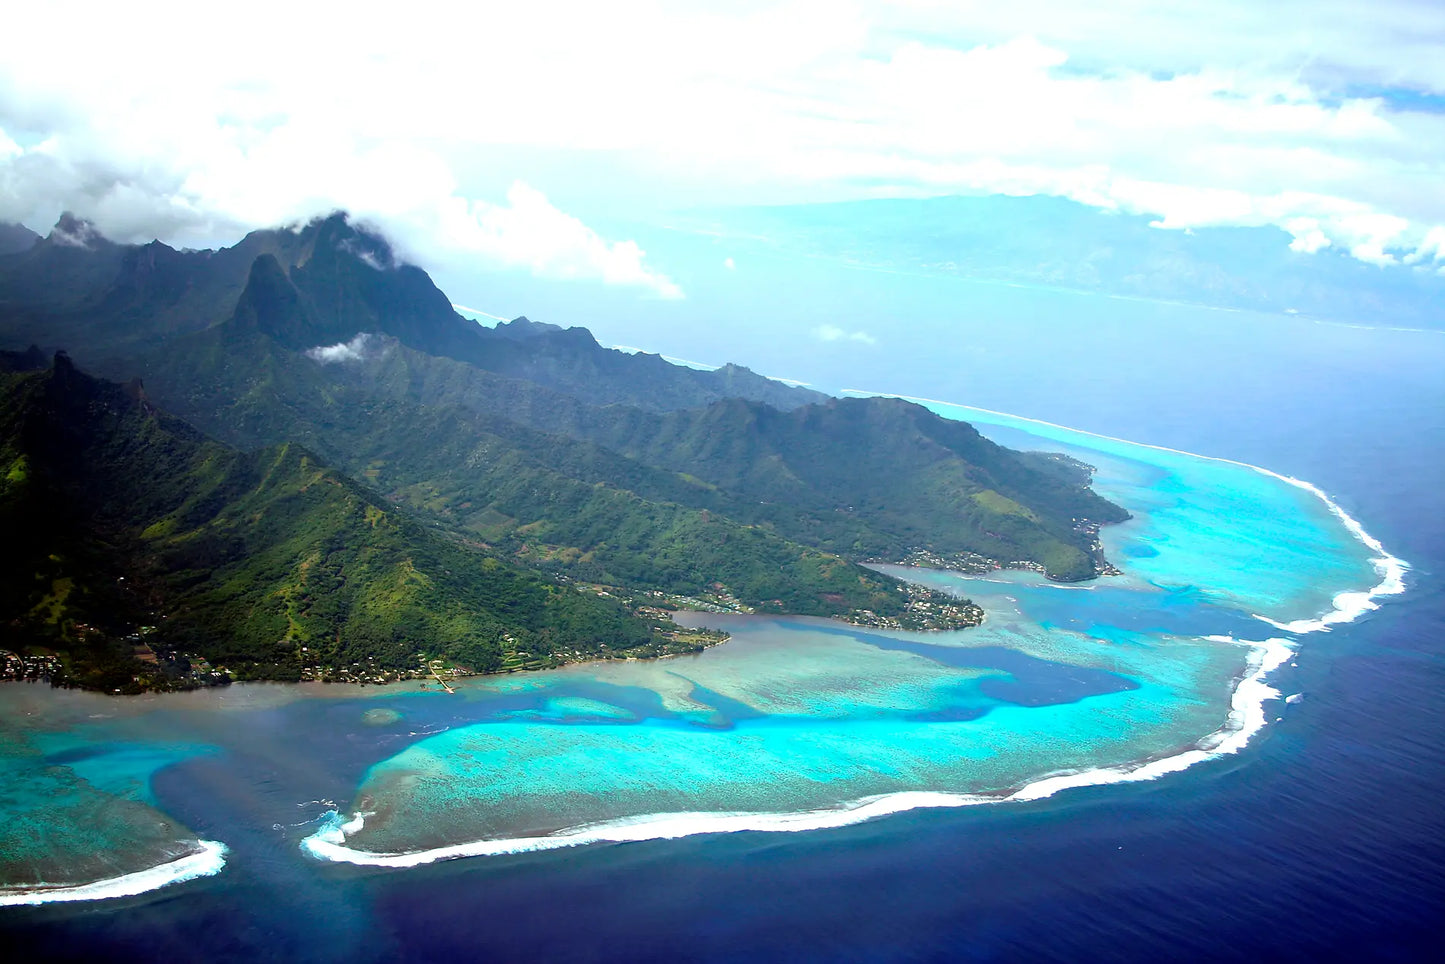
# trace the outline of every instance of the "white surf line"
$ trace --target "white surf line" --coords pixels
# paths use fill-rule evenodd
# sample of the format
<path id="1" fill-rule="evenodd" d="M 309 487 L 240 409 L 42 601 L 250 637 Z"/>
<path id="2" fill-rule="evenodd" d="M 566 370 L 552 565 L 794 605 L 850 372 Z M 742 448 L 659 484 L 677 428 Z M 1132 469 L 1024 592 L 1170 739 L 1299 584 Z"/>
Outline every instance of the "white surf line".
<path id="1" fill-rule="evenodd" d="M 1368 591 L 1342 592 L 1333 597 L 1331 611 L 1311 619 L 1301 619 L 1283 623 L 1258 614 L 1253 616 L 1281 630 L 1297 634 L 1328 630 L 1331 625 L 1353 621 L 1365 613 L 1380 608 L 1374 597 L 1400 594 L 1405 591 L 1404 574 L 1411 569 L 1408 563 L 1385 550 L 1381 542 L 1366 531 L 1363 526 L 1322 490 L 1312 483 L 1239 460 L 1200 454 L 1150 443 L 1138 442 L 1038 419 L 942 400 L 888 393 L 872 393 L 854 389 L 842 389 L 841 394 L 863 397 L 881 397 L 937 404 L 998 416 L 1128 445 L 1247 468 L 1313 494 L 1339 519 L 1357 540 L 1378 555 L 1370 560 L 1382 580 Z"/>
<path id="2" fill-rule="evenodd" d="M 173 884 L 219 873 L 223 869 L 228 848 L 222 842 L 201 840 L 199 851 L 145 870 L 86 884 L 68 885 L 35 884 L 31 885 L 12 885 L 0 889 L 0 906 L 36 905 L 58 902 L 101 900 L 138 895 Z"/>
<path id="3" fill-rule="evenodd" d="M 1175 755 L 1145 762 L 1046 775 L 1004 795 L 964 794 L 939 791 L 904 791 L 867 798 L 833 808 L 791 813 L 680 813 L 647 815 L 580 826 L 544 836 L 478 841 L 411 853 L 376 853 L 346 847 L 346 837 L 361 830 L 368 814 L 356 813 L 344 824 L 336 813 L 328 825 L 300 842 L 303 850 L 318 859 L 379 867 L 410 867 L 442 860 L 542 851 L 603 842 L 628 842 L 730 832 L 794 832 L 842 827 L 909 810 L 1042 800 L 1070 788 L 1148 781 L 1239 751 L 1268 723 L 1263 704 L 1282 695 L 1265 680 L 1295 653 L 1292 641 L 1274 638 L 1256 642 L 1209 635 L 1211 641 L 1251 646 L 1247 667 L 1231 694 L 1231 708 L 1224 725 Z M 1339 593 L 1334 600 L 1336 609 L 1317 619 L 1276 626 L 1291 632 L 1308 632 L 1349 620 L 1376 606 L 1371 597 L 1404 592 L 1403 574 L 1410 567 L 1384 550 L 1381 544 L 1316 486 L 1248 463 L 1109 436 L 1041 420 L 939 400 L 845 389 L 841 393 L 928 402 L 1015 419 L 1109 441 L 1244 467 L 1314 493 L 1340 518 L 1358 540 L 1382 556 L 1372 561 L 1385 578 L 1371 593 Z"/>
<path id="4" fill-rule="evenodd" d="M 715 371 L 724 366 L 700 362 L 667 355 L 628 345 L 614 344 L 609 348 L 628 354 L 643 354 L 654 355 L 675 366 L 701 371 Z"/>
<path id="5" fill-rule="evenodd" d="M 468 312 L 474 314 L 483 316 L 501 322 L 508 322 L 513 319 L 510 319 L 457 303 L 450 303 L 453 310 Z"/>
<path id="6" fill-rule="evenodd" d="M 702 371 L 716 371 L 724 366 L 700 362 L 677 357 L 659 354 L 660 358 L 676 366 L 689 368 Z"/>
<path id="7" fill-rule="evenodd" d="M 416 852 L 370 852 L 347 847 L 345 838 L 361 830 L 369 813 L 355 813 L 345 824 L 335 812 L 327 825 L 301 842 L 302 850 L 317 859 L 365 866 L 406 868 L 444 860 L 537 852 L 600 843 L 623 843 L 732 832 L 797 832 L 839 828 L 910 810 L 948 808 L 1041 800 L 1071 788 L 1150 781 L 1241 750 L 1268 722 L 1263 705 L 1281 694 L 1264 680 L 1294 653 L 1288 641 L 1277 638 L 1254 643 L 1216 635 L 1212 640 L 1251 646 L 1246 670 L 1233 691 L 1230 712 L 1223 726 L 1175 755 L 1145 762 L 1045 775 L 1007 794 L 996 795 L 914 790 L 877 795 L 830 808 L 797 812 L 689 812 L 654 814 L 588 824 L 546 835 L 476 841 Z"/>
<path id="8" fill-rule="evenodd" d="M 1445 335 L 1445 329 L 1431 329 L 1411 327 L 1359 324 L 1310 318 L 1317 325 L 1361 330 L 1418 333 L 1437 335 Z"/>

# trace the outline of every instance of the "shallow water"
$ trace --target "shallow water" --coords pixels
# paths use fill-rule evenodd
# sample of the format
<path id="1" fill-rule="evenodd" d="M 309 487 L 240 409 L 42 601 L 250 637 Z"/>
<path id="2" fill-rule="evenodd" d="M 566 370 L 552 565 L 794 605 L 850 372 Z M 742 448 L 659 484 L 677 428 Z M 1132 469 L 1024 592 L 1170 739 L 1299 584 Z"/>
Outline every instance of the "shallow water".
<path id="1" fill-rule="evenodd" d="M 1054 586 L 1027 572 L 978 579 L 950 573 L 909 573 L 984 604 L 989 619 L 971 632 L 909 636 L 796 620 L 691 615 L 689 621 L 730 631 L 733 643 L 685 660 L 574 669 L 534 684 L 559 691 L 542 711 L 501 724 L 488 719 L 429 738 L 370 768 L 357 793 L 354 813 L 336 816 L 305 844 L 323 859 L 393 865 L 623 837 L 668 836 L 735 827 L 797 830 L 919 805 L 954 805 L 1120 778 L 1120 771 L 1160 774 L 1235 748 L 1265 721 L 1259 702 L 1274 695 L 1256 676 L 1267 651 L 1276 666 L 1294 643 L 1271 638 L 1278 629 L 1323 629 L 1320 617 L 1351 619 L 1367 609 L 1369 591 L 1397 592 L 1403 565 L 1365 542 L 1320 492 L 1247 465 L 1143 446 L 942 403 L 929 404 L 946 417 L 967 418 L 1023 447 L 1061 449 L 1096 466 L 1098 489 L 1136 514 L 1132 522 L 1106 530 L 1106 549 L 1127 574 L 1083 587 Z M 573 715 L 561 708 L 571 685 L 599 682 L 652 693 L 663 709 L 650 714 L 604 699 Z"/>
<path id="2" fill-rule="evenodd" d="M 1320 494 L 1249 466 L 1133 444 L 972 409 L 929 403 L 944 416 L 967 418 L 1008 445 L 1066 451 L 1096 466 L 1098 490 L 1133 511 L 1133 521 L 1104 530 L 1106 551 L 1127 573 L 1081 586 L 1058 586 L 1029 573 L 960 574 L 897 571 L 976 599 L 988 614 L 983 627 L 961 633 L 913 634 L 869 631 L 826 621 L 686 614 L 683 619 L 728 630 L 734 640 L 694 657 L 585 665 L 548 673 L 470 681 L 454 696 L 415 688 L 255 687 L 122 703 L 78 693 L 47 701 L 34 686 L 7 688 L 5 766 L 10 769 L 0 852 L 9 884 L 77 884 L 113 877 L 117 894 L 134 890 L 137 872 L 163 884 L 166 862 L 194 851 L 192 862 L 173 864 L 178 881 L 221 870 L 220 849 L 201 847 L 201 838 L 248 838 L 291 874 L 315 874 L 315 860 L 409 866 L 442 858 L 743 829 L 792 831 L 843 825 L 902 810 L 1046 796 L 1064 787 L 1152 778 L 1239 748 L 1267 721 L 1265 673 L 1290 657 L 1300 633 L 1368 611 L 1370 589 L 1398 590 L 1401 564 L 1369 545 Z M 225 807 L 190 816 L 160 788 L 198 781 Z"/>

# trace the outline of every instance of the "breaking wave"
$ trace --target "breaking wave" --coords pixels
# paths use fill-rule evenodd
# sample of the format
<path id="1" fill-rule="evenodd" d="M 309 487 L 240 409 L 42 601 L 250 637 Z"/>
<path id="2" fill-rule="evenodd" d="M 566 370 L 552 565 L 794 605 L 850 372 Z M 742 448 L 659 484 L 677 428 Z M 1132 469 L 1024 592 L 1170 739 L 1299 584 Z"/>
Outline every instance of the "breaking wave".
<path id="1" fill-rule="evenodd" d="M 538 836 L 482 840 L 414 852 L 376 853 L 349 847 L 346 840 L 361 830 L 368 814 L 356 813 L 345 819 L 333 810 L 318 831 L 301 842 L 303 850 L 317 859 L 380 867 L 407 867 L 462 857 L 525 853 L 605 842 L 628 842 L 741 831 L 788 832 L 838 828 L 909 810 L 1040 800 L 1072 788 L 1153 780 L 1241 750 L 1268 723 L 1264 704 L 1281 696 L 1266 678 L 1294 654 L 1293 642 L 1281 638 L 1250 641 L 1212 635 L 1211 640 L 1251 647 L 1246 670 L 1236 682 L 1226 723 L 1217 730 L 1176 754 L 1116 766 L 1048 774 L 1016 789 L 994 793 L 967 794 L 936 791 L 906 791 L 869 797 L 830 808 L 800 812 L 659 813 L 588 824 Z M 1333 609 L 1317 617 L 1282 623 L 1260 616 L 1255 617 L 1291 635 L 1319 631 L 1354 619 L 1378 607 L 1376 597 L 1403 593 L 1408 564 L 1391 554 L 1333 499 L 1313 484 L 1248 463 L 1113 437 L 1044 421 L 968 406 L 955 406 L 1125 444 L 1244 467 L 1318 496 L 1360 543 L 1377 555 L 1371 560 L 1381 580 L 1370 590 L 1341 592 L 1332 599 Z M 954 405 L 936 400 L 894 395 L 909 401 Z M 842 394 L 881 394 L 845 390 Z"/>
<path id="2" fill-rule="evenodd" d="M 58 902 L 100 900 L 137 895 L 201 877 L 216 875 L 223 869 L 228 848 L 220 841 L 197 841 L 199 849 L 179 858 L 145 870 L 84 884 L 68 885 L 37 884 L 27 885 L 11 885 L 0 889 L 0 906 L 35 905 Z"/>
<path id="3" fill-rule="evenodd" d="M 1288 641 L 1276 639 L 1248 643 L 1226 637 L 1210 637 L 1218 641 L 1251 646 L 1247 669 L 1233 691 L 1231 710 L 1224 725 L 1189 748 L 1174 755 L 1119 766 L 1049 774 L 1014 790 L 992 794 L 969 794 L 938 791 L 903 791 L 869 797 L 831 808 L 799 812 L 661 813 L 588 824 L 539 836 L 487 839 L 413 852 L 376 853 L 347 846 L 347 838 L 361 831 L 369 814 L 358 812 L 347 818 L 333 810 L 318 831 L 302 840 L 301 849 L 316 859 L 367 866 L 405 868 L 450 859 L 525 853 L 608 842 L 620 843 L 742 831 L 793 832 L 838 828 L 914 809 L 945 808 L 1043 799 L 1070 788 L 1151 780 L 1241 750 L 1267 722 L 1263 704 L 1281 695 L 1265 679 L 1293 654 Z"/>

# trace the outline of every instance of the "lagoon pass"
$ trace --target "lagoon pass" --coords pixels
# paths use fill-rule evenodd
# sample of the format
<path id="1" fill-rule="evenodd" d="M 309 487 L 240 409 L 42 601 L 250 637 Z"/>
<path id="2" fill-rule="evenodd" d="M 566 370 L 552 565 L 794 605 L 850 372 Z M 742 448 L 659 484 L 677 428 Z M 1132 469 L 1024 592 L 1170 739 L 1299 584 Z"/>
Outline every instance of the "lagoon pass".
<path id="1" fill-rule="evenodd" d="M 1268 678 L 1316 633 L 1357 617 L 1405 588 L 1406 567 L 1318 488 L 1255 466 L 1138 444 L 963 406 L 917 400 L 1010 446 L 1060 452 L 1095 466 L 1095 489 L 1134 517 L 1100 532 L 1107 556 L 1123 573 L 1076 585 L 1052 584 L 1030 570 L 1001 570 L 979 576 L 896 567 L 888 571 L 972 598 L 986 610 L 982 627 L 953 633 L 883 632 L 815 619 L 684 614 L 694 623 L 727 630 L 733 639 L 696 656 L 580 665 L 547 672 L 468 680 L 452 695 L 406 687 L 234 686 L 225 691 L 119 700 L 17 684 L 3 688 L 1 903 L 111 898 L 224 872 L 227 836 L 242 837 L 303 868 L 324 862 L 401 867 L 454 858 L 716 832 L 817 830 L 911 809 L 1034 800 L 1072 787 L 1155 778 L 1241 749 L 1289 704 Z"/>

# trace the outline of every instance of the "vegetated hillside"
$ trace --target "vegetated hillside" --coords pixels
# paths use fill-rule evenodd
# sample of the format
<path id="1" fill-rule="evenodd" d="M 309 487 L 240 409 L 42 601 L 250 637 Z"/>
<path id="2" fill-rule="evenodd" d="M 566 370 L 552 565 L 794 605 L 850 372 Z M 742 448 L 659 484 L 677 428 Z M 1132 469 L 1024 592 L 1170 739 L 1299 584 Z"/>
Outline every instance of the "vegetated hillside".
<path id="1" fill-rule="evenodd" d="M 0 526 L 8 535 L 0 586 L 0 614 L 10 646 L 62 654 L 66 681 L 93 688 L 131 690 L 192 682 L 191 662 L 199 657 L 245 678 L 298 679 L 305 675 L 417 669 L 425 657 L 442 657 L 478 671 L 496 670 L 508 661 L 632 652 L 651 656 L 670 648 L 658 622 L 637 617 L 617 601 L 562 586 L 431 534 L 292 443 L 244 453 L 212 441 L 151 405 L 139 383 L 126 387 L 88 377 L 59 355 L 51 368 L 36 371 L 36 354 L 5 354 L 0 365 Z M 160 656 L 139 664 L 134 653 Z"/>
<path id="2" fill-rule="evenodd" d="M 976 554 L 1007 562 L 1035 562 L 1059 580 L 1076 580 L 1096 575 L 1095 533 L 1098 525 L 1125 520 L 1129 514 L 1091 491 L 1088 470 L 996 445 L 965 423 L 944 419 L 913 403 L 887 398 L 846 398 L 784 412 L 742 399 L 725 400 L 699 410 L 664 413 L 587 411 L 557 407 L 536 410 L 537 421 L 650 465 L 682 472 L 715 491 L 729 493 L 728 510 L 742 520 L 771 527 L 788 538 L 857 558 L 896 558 L 918 549 L 941 555 Z"/>
<path id="3" fill-rule="evenodd" d="M 968 554 L 1040 566 L 1056 579 L 1075 580 L 1094 575 L 1101 560 L 1094 540 L 1098 525 L 1127 519 L 1127 513 L 1091 492 L 1087 472 L 997 446 L 964 423 L 945 420 L 912 403 L 889 399 L 834 399 L 784 412 L 756 402 L 732 398 L 698 409 L 659 413 L 622 405 L 594 406 L 534 383 L 410 349 L 388 336 L 359 335 L 331 362 L 286 351 L 271 333 L 284 332 L 296 344 L 315 340 L 318 326 L 305 299 L 274 261 L 261 258 L 231 323 L 175 343 L 146 365 L 146 377 L 175 409 L 236 444 L 268 444 L 283 438 L 304 438 L 338 464 L 418 506 L 438 512 L 493 541 L 517 529 L 544 545 L 548 562 L 588 556 L 588 578 L 634 583 L 649 556 L 669 557 L 653 539 L 633 540 L 633 561 L 593 518 L 620 523 L 615 498 L 596 516 L 567 496 L 571 480 L 623 490 L 643 499 L 709 511 L 800 544 L 857 559 L 901 559 L 918 550 L 948 557 Z M 658 523 L 657 537 L 674 527 Z M 674 591 L 691 591 L 659 578 Z"/>
<path id="4" fill-rule="evenodd" d="M 262 453 L 230 452 L 227 473 L 260 472 L 269 451 L 336 468 L 331 483 L 443 550 L 528 568 L 539 587 L 558 580 L 701 599 L 704 605 L 847 617 L 877 625 L 954 626 L 977 620 L 977 610 L 865 569 L 866 560 L 992 560 L 1041 568 L 1057 579 L 1089 578 L 1105 566 L 1096 529 L 1127 514 L 1090 491 L 1087 467 L 996 446 L 968 427 L 896 399 L 830 399 L 778 385 L 737 367 L 702 373 L 599 347 L 586 331 L 519 320 L 488 330 L 459 317 L 423 271 L 398 262 L 386 242 L 337 216 L 294 230 L 258 232 L 219 252 L 176 252 L 162 245 L 114 246 L 72 218 L 19 254 L 0 255 L 0 343 L 21 347 L 37 330 L 48 344 L 65 335 L 78 354 L 123 380 L 141 374 L 154 402 L 229 446 Z M 151 518 L 125 545 L 153 549 L 152 583 L 170 593 L 219 592 L 220 582 L 181 586 L 169 577 L 168 530 Z M 254 517 L 280 559 L 307 556 L 264 518 L 287 518 L 268 508 Z M 337 530 L 336 551 L 368 552 L 370 527 Z M 385 645 L 358 621 L 336 644 Z M 195 612 L 221 605 L 208 595 L 183 598 Z M 228 591 L 268 576 L 245 570 Z M 286 631 L 310 625 L 287 609 Z M 185 491 L 212 483 L 183 473 Z M 279 656 L 255 672 L 283 674 Z M 304 478 L 299 467 L 266 478 Z M 463 605 L 493 613 L 479 596 Z M 390 627 L 411 625 L 389 610 Z M 517 623 L 537 637 L 546 626 Z"/>
<path id="5" fill-rule="evenodd" d="M 281 347 L 260 331 L 245 325 L 218 329 L 181 342 L 146 369 L 148 382 L 172 385 L 168 401 L 194 417 L 198 425 L 244 447 L 296 438 L 381 493 L 470 540 L 481 541 L 512 559 L 576 580 L 691 596 L 730 596 L 743 605 L 765 611 L 861 618 L 863 610 L 913 626 L 947 625 L 909 612 L 920 599 L 944 605 L 943 597 L 919 591 L 826 552 L 788 540 L 767 528 L 740 524 L 716 509 L 729 499 L 678 473 L 652 467 L 588 443 L 538 432 L 501 418 L 457 406 L 421 405 L 401 394 L 377 394 L 375 380 L 348 366 L 326 365 Z M 394 343 L 376 349 L 385 352 L 408 352 Z"/>

